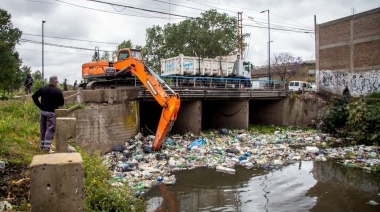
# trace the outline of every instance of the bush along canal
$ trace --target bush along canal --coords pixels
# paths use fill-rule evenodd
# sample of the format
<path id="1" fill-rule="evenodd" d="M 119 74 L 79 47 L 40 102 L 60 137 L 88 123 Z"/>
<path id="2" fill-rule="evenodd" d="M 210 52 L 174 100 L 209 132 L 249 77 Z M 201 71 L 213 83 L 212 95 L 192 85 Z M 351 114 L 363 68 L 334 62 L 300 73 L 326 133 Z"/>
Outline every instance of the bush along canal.
<path id="1" fill-rule="evenodd" d="M 232 130 L 224 129 L 212 131 L 196 136 L 190 133 L 181 136 L 177 135 L 171 136 L 159 152 L 152 152 L 150 148 L 154 136 L 143 136 L 139 134 L 124 144 L 116 145 L 113 151 L 103 156 L 113 173 L 112 185 L 116 186 L 122 183 L 126 183 L 135 190 L 137 196 L 144 198 L 148 201 L 147 211 L 165 210 L 172 211 L 324 211 L 379 211 L 380 193 L 380 176 L 379 172 L 380 162 L 379 148 L 375 146 L 354 145 L 348 146 L 342 146 L 342 139 L 332 137 L 328 134 L 279 127 L 273 132 L 265 134 L 255 130 Z"/>

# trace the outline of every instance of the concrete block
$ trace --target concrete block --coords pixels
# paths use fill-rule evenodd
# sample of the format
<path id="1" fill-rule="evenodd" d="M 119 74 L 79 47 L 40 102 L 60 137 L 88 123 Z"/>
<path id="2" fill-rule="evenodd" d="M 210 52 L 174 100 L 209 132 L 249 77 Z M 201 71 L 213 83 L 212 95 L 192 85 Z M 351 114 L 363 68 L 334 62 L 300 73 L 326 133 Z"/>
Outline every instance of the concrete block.
<path id="1" fill-rule="evenodd" d="M 81 155 L 78 153 L 56 153 L 54 154 L 50 154 L 38 155 L 34 157 L 30 166 L 30 197 L 32 208 L 32 212 L 71 211 L 84 211 L 84 175 Z"/>
<path id="2" fill-rule="evenodd" d="M 76 118 L 61 117 L 57 117 L 59 118 L 56 118 L 56 151 L 61 153 L 64 152 L 68 152 L 67 147 L 68 149 L 68 139 L 72 138 L 76 140 Z"/>
<path id="3" fill-rule="evenodd" d="M 68 115 L 68 109 L 56 109 L 55 112 L 55 116 L 58 117 L 67 117 Z"/>
<path id="4" fill-rule="evenodd" d="M 104 102 L 104 95 L 105 91 L 103 90 L 83 90 L 82 93 L 82 97 L 83 97 L 82 101 L 87 102 Z"/>

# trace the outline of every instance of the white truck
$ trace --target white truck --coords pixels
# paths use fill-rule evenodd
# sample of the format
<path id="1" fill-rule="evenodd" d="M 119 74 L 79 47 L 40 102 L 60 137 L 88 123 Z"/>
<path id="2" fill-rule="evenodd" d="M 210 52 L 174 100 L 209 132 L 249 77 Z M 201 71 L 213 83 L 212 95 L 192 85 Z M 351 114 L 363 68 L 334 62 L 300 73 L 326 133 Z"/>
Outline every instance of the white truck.
<path id="1" fill-rule="evenodd" d="M 230 78 L 251 79 L 251 72 L 253 68 L 250 62 L 237 59 L 236 60 L 237 56 L 221 56 L 214 58 L 203 58 L 180 55 L 175 57 L 165 59 L 161 59 L 161 76 L 200 76 L 211 77 Z"/>

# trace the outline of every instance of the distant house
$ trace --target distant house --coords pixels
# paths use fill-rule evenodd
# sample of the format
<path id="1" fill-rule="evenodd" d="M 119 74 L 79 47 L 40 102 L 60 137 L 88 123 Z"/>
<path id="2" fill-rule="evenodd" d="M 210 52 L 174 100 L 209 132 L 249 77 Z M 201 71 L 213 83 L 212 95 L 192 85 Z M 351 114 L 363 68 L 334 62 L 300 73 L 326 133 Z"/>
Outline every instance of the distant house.
<path id="1" fill-rule="evenodd" d="M 316 25 L 315 37 L 316 55 L 316 81 L 319 92 L 323 91 L 337 94 L 341 94 L 346 84 L 350 90 L 350 93 L 354 96 L 364 95 L 371 92 L 380 91 L 380 8 L 376 8 L 368 11 L 321 24 Z"/>
<path id="2" fill-rule="evenodd" d="M 296 72 L 292 72 L 291 77 L 289 78 L 287 83 L 289 83 L 289 81 L 295 80 L 304 81 L 312 83 L 315 83 L 316 78 L 316 72 L 315 63 L 314 59 L 309 61 L 302 61 L 302 62 L 299 66 L 298 70 Z M 263 79 L 263 78 L 267 79 L 268 77 L 268 66 L 256 66 L 258 67 L 254 67 L 253 71 L 251 74 L 252 79 Z M 281 80 L 281 78 L 276 72 L 272 66 L 271 69 L 271 73 L 270 71 L 271 79 L 274 80 Z"/>

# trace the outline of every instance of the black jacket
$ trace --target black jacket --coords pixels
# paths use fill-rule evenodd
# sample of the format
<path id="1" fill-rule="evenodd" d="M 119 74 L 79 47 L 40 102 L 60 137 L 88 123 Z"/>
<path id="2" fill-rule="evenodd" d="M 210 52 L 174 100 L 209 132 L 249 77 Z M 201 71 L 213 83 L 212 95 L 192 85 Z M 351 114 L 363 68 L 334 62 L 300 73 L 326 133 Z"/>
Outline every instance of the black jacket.
<path id="1" fill-rule="evenodd" d="M 51 84 L 48 85 L 43 87 L 42 87 L 38 90 L 32 95 L 32 98 L 37 107 L 44 111 L 55 112 L 55 111 L 59 106 L 63 106 L 64 104 L 64 99 L 63 94 L 61 90 L 55 86 Z M 39 101 L 39 97 L 41 97 L 41 102 Z"/>
<path id="2" fill-rule="evenodd" d="M 24 82 L 24 86 L 30 86 L 31 87 L 32 86 L 34 81 L 32 77 L 31 76 L 27 76 L 27 77 Z"/>

